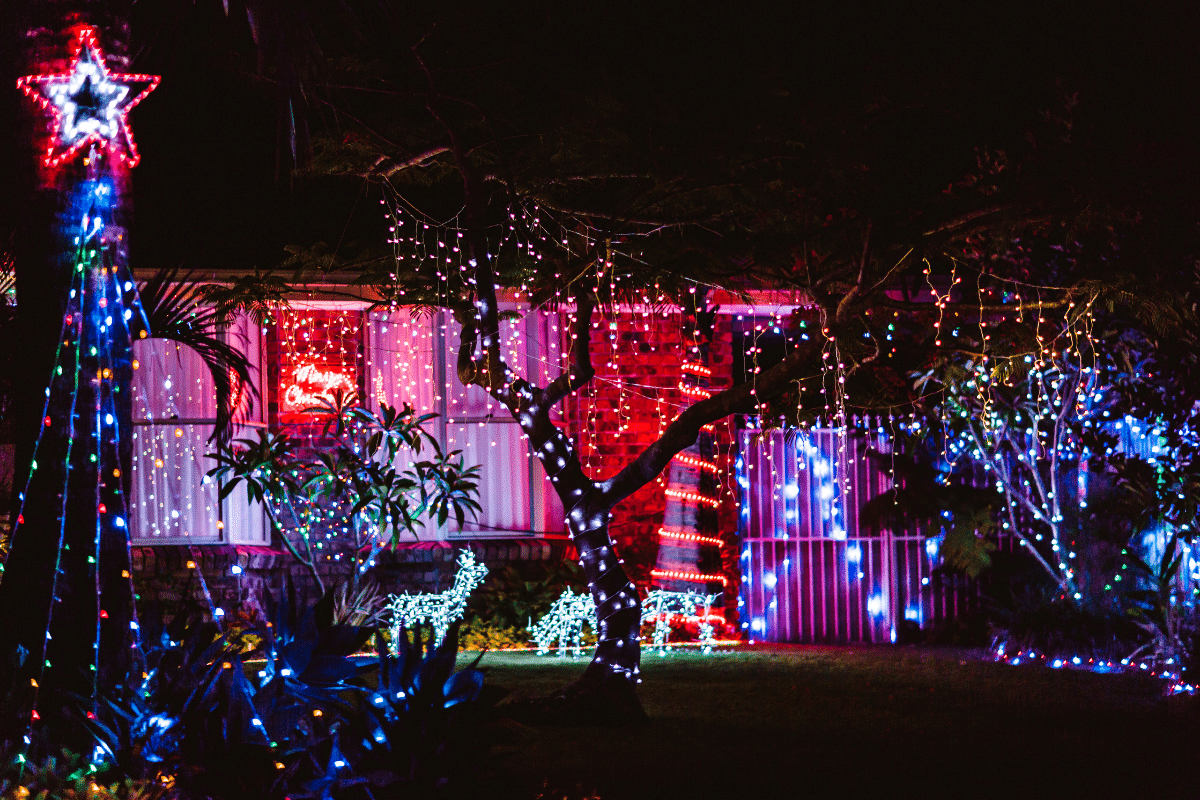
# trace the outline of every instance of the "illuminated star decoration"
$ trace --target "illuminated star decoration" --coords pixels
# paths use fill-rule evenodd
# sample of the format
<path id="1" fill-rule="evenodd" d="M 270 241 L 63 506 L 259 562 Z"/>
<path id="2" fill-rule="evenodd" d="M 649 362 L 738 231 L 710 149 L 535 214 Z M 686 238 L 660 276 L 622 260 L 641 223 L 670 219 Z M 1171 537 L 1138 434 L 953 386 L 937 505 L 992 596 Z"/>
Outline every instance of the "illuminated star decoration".
<path id="1" fill-rule="evenodd" d="M 111 154 L 134 167 L 140 159 L 127 119 L 128 112 L 157 87 L 161 77 L 141 74 L 121 74 L 109 72 L 99 45 L 95 28 L 83 26 L 76 29 L 71 45 L 71 63 L 65 73 L 30 75 L 18 79 L 16 86 L 53 115 L 54 129 L 44 162 L 47 167 L 55 167 L 92 143 L 106 147 Z"/>

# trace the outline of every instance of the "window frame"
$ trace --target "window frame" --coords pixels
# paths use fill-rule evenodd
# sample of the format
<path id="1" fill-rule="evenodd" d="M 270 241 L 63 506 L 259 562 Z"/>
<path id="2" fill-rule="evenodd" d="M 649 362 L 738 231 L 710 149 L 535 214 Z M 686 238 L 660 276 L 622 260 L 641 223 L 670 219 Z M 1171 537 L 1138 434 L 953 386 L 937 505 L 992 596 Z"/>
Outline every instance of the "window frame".
<path id="1" fill-rule="evenodd" d="M 247 505 L 247 520 L 257 520 L 258 535 L 243 534 L 230 526 L 233 515 L 227 505 L 237 501 L 238 491 L 234 491 L 222 499 L 219 494 L 225 483 L 217 480 L 214 484 L 217 524 L 213 533 L 206 535 L 172 536 L 155 537 L 138 535 L 137 513 L 130 513 L 130 545 L 135 547 L 192 545 L 267 546 L 272 544 L 272 531 L 264 509 L 257 503 Z M 221 331 L 221 338 L 242 350 L 249 358 L 259 397 L 250 419 L 235 419 L 232 439 L 243 438 L 256 429 L 267 429 L 266 413 L 267 397 L 265 390 L 266 370 L 264 370 L 266 337 L 260 328 L 255 352 L 248 352 L 245 343 L 236 340 L 235 327 L 241 323 L 249 327 L 257 327 L 253 321 L 244 318 Z M 215 417 L 163 418 L 161 419 L 135 418 L 131 421 L 135 431 L 186 425 L 212 427 L 216 421 Z M 131 477 L 130 507 L 136 502 L 136 484 Z M 133 456 L 135 465 L 139 457 L 139 449 L 135 446 Z M 175 343 L 176 348 L 187 348 L 183 344 Z M 202 472 L 208 472 L 201 461 Z"/>

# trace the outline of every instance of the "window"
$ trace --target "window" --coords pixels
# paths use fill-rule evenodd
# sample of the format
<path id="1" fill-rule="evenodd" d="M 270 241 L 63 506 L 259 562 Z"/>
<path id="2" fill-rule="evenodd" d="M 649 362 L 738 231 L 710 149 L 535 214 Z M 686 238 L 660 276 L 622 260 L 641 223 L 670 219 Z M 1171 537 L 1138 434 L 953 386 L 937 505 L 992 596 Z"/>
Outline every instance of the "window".
<path id="1" fill-rule="evenodd" d="M 466 465 L 480 465 L 479 501 L 483 509 L 475 521 L 468 521 L 459 531 L 452 521 L 440 538 L 535 536 L 565 531 L 563 508 L 538 462 L 531 458 L 523 432 L 504 407 L 477 386 L 463 386 L 457 376 L 458 326 L 449 310 L 413 317 L 409 308 L 390 313 L 370 312 L 367 327 L 369 361 L 367 387 L 375 402 L 401 407 L 406 401 L 419 412 L 439 414 L 427 428 L 445 448 L 462 450 Z M 557 375 L 562 361 L 562 326 L 559 314 L 529 313 L 527 307 L 508 306 L 524 315 L 520 320 L 502 322 L 503 357 L 520 375 L 543 385 Z"/>
<path id="2" fill-rule="evenodd" d="M 218 501 L 218 487 L 205 473 L 215 465 L 205 456 L 214 446 L 209 442 L 216 414 L 215 391 L 207 368 L 201 358 L 188 348 L 171 341 L 151 338 L 134 342 L 135 369 L 133 383 L 133 439 L 131 537 L 135 544 L 268 544 L 271 536 L 261 508 L 248 505 L 243 491 L 236 490 L 222 502 Z M 261 361 L 262 338 L 260 329 L 244 317 L 233 324 L 226 336 L 250 357 L 257 380 Z M 233 438 L 253 438 L 255 428 L 262 427 L 265 399 L 250 406 L 250 392 L 245 392 Z"/>

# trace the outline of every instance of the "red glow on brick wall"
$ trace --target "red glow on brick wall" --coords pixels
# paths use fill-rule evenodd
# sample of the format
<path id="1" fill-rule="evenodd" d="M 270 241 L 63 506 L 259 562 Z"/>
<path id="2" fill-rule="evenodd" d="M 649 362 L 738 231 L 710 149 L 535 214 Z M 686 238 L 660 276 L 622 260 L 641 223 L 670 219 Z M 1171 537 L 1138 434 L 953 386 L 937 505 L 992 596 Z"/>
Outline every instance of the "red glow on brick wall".
<path id="1" fill-rule="evenodd" d="M 678 313 L 648 315 L 624 312 L 612 320 L 606 316 L 592 332 L 592 354 L 598 377 L 573 401 L 570 410 L 570 429 L 577 432 L 580 457 L 588 474 L 599 481 L 610 477 L 656 440 L 678 413 L 699 399 L 683 389 L 686 357 L 694 342 L 686 340 L 687 321 Z M 650 483 L 614 509 L 610 530 L 633 581 L 643 586 L 651 583 L 667 501 L 665 475 L 662 480 Z M 711 429 L 717 440 L 718 459 L 715 467 L 721 488 L 719 523 L 722 534 L 736 529 L 737 493 L 730 475 L 733 423 L 731 419 L 717 422 Z M 687 371 L 707 378 L 713 394 L 732 385 L 732 331 L 728 315 L 718 315 L 709 349 L 709 366 L 689 365 Z M 727 578 L 736 577 L 736 548 L 724 548 L 729 563 L 722 565 Z"/>

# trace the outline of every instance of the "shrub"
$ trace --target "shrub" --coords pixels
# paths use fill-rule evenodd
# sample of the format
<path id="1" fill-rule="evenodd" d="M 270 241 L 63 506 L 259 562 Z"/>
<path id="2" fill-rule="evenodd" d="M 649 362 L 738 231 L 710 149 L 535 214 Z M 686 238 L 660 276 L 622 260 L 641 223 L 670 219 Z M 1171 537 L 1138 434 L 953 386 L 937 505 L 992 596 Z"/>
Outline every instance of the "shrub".
<path id="1" fill-rule="evenodd" d="M 0 772 L 0 800 L 155 800 L 169 795 L 174 786 L 167 780 L 136 780 L 126 777 L 118 777 L 100 772 L 90 760 L 68 750 L 58 749 L 58 754 L 33 759 L 23 764 L 14 759 L 4 765 Z"/>
<path id="2" fill-rule="evenodd" d="M 367 627 L 333 624 L 334 600 L 331 592 L 309 609 L 297 609 L 292 591 L 253 635 L 242 629 L 235 637 L 193 617 L 164 626 L 144 622 L 146 671 L 132 675 L 128 685 L 104 700 L 94 714 L 78 716 L 97 744 L 102 771 L 127 781 L 168 782 L 179 796 L 233 798 L 422 796 L 470 777 L 483 754 L 472 710 L 480 694 L 484 676 L 476 668 L 455 672 L 458 628 L 454 626 L 440 647 L 422 641 L 420 633 L 402 637 L 397 655 L 389 654 L 381 636 L 374 656 L 354 656 L 376 631 Z M 255 650 L 244 652 L 247 642 L 256 642 Z"/>
<path id="3" fill-rule="evenodd" d="M 1107 607 L 1084 607 L 1057 597 L 1049 590 L 1038 591 L 1031 589 L 1015 595 L 1011 607 L 998 606 L 994 616 L 993 631 L 995 644 L 1003 643 L 1008 651 L 1031 650 L 1048 658 L 1060 658 L 1067 660 L 1076 656 L 1101 660 L 1120 661 L 1138 647 L 1142 632 L 1127 616 Z"/>
<path id="4" fill-rule="evenodd" d="M 514 628 L 486 622 L 477 619 L 469 623 L 463 625 L 460 638 L 460 647 L 464 650 L 500 650 L 523 649 L 529 646 L 531 640 L 528 630 L 521 628 Z"/>

